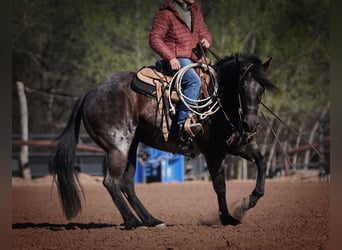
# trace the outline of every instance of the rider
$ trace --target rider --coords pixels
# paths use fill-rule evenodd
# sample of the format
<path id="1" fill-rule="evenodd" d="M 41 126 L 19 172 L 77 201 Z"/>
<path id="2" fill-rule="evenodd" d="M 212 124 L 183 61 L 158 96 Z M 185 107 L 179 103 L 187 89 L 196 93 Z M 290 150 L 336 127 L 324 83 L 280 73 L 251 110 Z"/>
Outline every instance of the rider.
<path id="1" fill-rule="evenodd" d="M 212 37 L 206 26 L 203 16 L 200 9 L 201 5 L 193 0 L 170 0 L 161 7 L 154 18 L 150 35 L 149 40 L 151 48 L 166 61 L 168 61 L 172 71 L 176 71 L 185 66 L 193 63 L 199 60 L 202 56 L 198 44 L 204 48 L 209 48 L 212 43 Z M 172 124 L 171 133 L 176 133 L 178 136 L 178 141 L 183 145 L 188 143 L 190 139 L 188 134 L 184 130 L 184 124 L 190 113 L 190 111 L 181 100 L 178 104 L 176 119 Z M 193 100 L 197 100 L 201 86 L 201 80 L 193 68 L 187 70 L 182 79 L 181 85 L 183 89 L 183 93 L 189 98 Z M 202 129 L 201 123 L 190 124 L 190 128 L 194 134 L 198 132 Z M 189 104 L 194 104 L 194 102 L 188 101 Z"/>

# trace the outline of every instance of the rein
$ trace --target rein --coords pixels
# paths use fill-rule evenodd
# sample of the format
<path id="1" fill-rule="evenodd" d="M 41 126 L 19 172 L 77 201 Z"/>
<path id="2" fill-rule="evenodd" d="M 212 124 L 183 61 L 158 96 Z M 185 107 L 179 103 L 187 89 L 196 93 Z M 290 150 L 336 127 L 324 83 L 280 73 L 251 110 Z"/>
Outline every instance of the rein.
<path id="1" fill-rule="evenodd" d="M 243 112 L 242 105 L 241 97 L 239 89 L 240 84 L 242 80 L 247 74 L 253 65 L 252 63 L 248 63 L 246 68 L 242 74 L 241 75 L 239 79 L 238 88 L 238 96 L 239 106 L 238 110 L 240 122 L 242 121 Z"/>
<path id="2" fill-rule="evenodd" d="M 261 105 L 269 112 L 279 121 L 284 125 L 291 131 L 296 135 L 306 142 L 315 152 L 320 158 L 321 156 L 321 155 L 319 151 L 306 139 L 300 134 L 288 125 L 276 114 L 268 107 L 262 102 L 261 101 Z M 273 132 L 273 127 L 272 129 L 268 122 L 267 121 L 268 126 L 271 128 L 272 132 Z M 266 122 L 266 118 L 263 114 L 263 116 Z M 273 133 L 274 135 L 276 138 L 276 134 Z M 278 141 L 279 145 L 281 145 L 280 142 L 279 143 Z"/>
<path id="3" fill-rule="evenodd" d="M 204 55 L 204 60 L 208 67 L 207 59 L 206 61 L 207 55 L 206 50 L 208 50 L 214 57 L 217 61 L 221 61 L 223 59 L 215 53 L 212 49 L 208 48 L 207 47 L 205 51 L 200 43 L 198 44 L 201 51 L 202 55 Z M 218 101 L 218 104 L 226 120 L 229 124 L 233 131 L 236 131 L 236 127 L 234 125 L 230 120 L 227 114 L 224 110 L 221 103 L 219 96 L 216 96 Z M 241 106 L 241 99 L 240 101 L 240 108 Z M 228 138 L 227 142 L 229 140 Z M 210 80 L 212 80 L 211 78 Z M 241 78 L 240 79 L 241 81 Z"/>
<path id="4" fill-rule="evenodd" d="M 244 71 L 240 76 L 238 86 L 240 86 L 240 84 L 243 79 L 247 74 L 253 65 L 252 63 L 248 63 Z M 241 97 L 240 93 L 238 90 L 238 96 L 239 106 L 238 110 L 240 121 L 241 123 L 242 119 L 243 113 Z M 212 49 L 208 48 L 206 49 L 214 56 L 217 61 L 221 61 L 223 59 L 215 53 Z M 220 106 L 224 114 L 224 115 L 231 125 L 233 125 L 232 124 L 229 119 L 228 116 L 222 108 L 221 104 L 220 102 Z M 207 53 L 206 53 L 201 45 L 199 45 L 202 54 L 206 57 Z M 237 88 L 239 89 L 239 87 Z"/>
<path id="5" fill-rule="evenodd" d="M 268 107 L 262 102 L 261 101 L 261 105 L 292 132 L 306 142 L 314 151 L 320 158 L 321 156 L 320 152 L 312 145 L 312 144 L 296 131 L 288 125 L 276 114 Z M 289 164 L 291 165 L 287 156 L 274 130 L 269 123 L 264 115 L 262 111 L 261 112 L 261 113 L 266 123 L 270 128 L 278 143 L 282 149 L 284 155 Z M 237 131 L 235 126 L 234 125 L 230 120 L 228 116 L 222 107 L 220 100 L 219 102 L 219 106 L 223 113 L 226 120 L 229 124 L 233 131 Z M 239 102 L 239 115 L 240 121 L 242 120 L 243 112 L 242 107 L 242 103 L 240 93 L 238 94 Z M 253 65 L 253 64 L 250 63 L 241 75 L 239 79 L 239 85 L 241 81 L 245 76 Z M 221 61 L 222 59 L 220 56 L 215 53 L 212 49 L 208 48 L 207 49 L 214 57 L 217 61 Z M 227 141 L 227 144 L 230 145 L 230 144 L 234 138 L 232 138 L 236 135 L 233 133 Z M 256 132 L 252 132 L 248 137 L 248 139 L 256 134 Z M 206 54 L 203 50 L 202 46 L 199 47 L 202 49 L 202 54 L 206 55 Z"/>
<path id="6" fill-rule="evenodd" d="M 223 59 L 215 53 L 212 49 L 208 48 L 207 49 L 214 57 L 217 61 L 221 61 Z M 203 50 L 202 46 L 200 46 L 202 49 Z"/>
<path id="7" fill-rule="evenodd" d="M 226 140 L 227 145 L 231 145 L 236 139 L 237 135 L 236 134 L 237 132 L 241 133 L 242 132 L 242 136 L 246 136 L 247 141 L 249 141 L 252 137 L 256 135 L 256 131 L 250 132 L 249 132 L 239 131 L 229 118 L 229 117 L 223 108 L 219 97 L 218 99 L 218 103 L 221 110 L 226 120 L 230 126 L 232 128 L 233 132 L 230 137 Z M 239 87 L 241 82 L 245 77 L 248 73 L 253 65 L 252 63 L 248 63 L 239 78 L 238 87 L 238 101 L 239 105 L 238 109 L 239 119 L 238 123 L 242 122 L 243 113 L 241 96 L 240 94 Z M 221 61 L 223 59 L 215 53 L 212 49 L 208 48 L 207 49 L 214 57 L 217 61 Z M 200 44 L 201 51 L 203 55 L 207 56 L 207 55 L 202 46 Z"/>

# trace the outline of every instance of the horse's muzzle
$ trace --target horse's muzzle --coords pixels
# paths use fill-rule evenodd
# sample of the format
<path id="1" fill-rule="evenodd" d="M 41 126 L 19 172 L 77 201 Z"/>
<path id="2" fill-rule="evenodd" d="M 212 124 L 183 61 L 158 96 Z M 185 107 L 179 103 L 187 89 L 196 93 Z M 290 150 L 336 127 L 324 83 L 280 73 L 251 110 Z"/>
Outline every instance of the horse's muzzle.
<path id="1" fill-rule="evenodd" d="M 248 132 L 252 132 L 256 131 L 256 130 L 258 126 L 258 116 L 256 115 L 246 115 L 243 120 L 242 123 L 242 125 L 243 131 Z"/>

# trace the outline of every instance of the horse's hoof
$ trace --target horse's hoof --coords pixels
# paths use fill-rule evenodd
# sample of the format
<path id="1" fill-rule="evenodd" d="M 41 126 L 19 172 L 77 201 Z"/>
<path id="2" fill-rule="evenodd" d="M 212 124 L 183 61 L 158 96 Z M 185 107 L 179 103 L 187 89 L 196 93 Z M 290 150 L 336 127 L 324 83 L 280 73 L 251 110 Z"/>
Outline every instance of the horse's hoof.
<path id="1" fill-rule="evenodd" d="M 229 216 L 224 216 L 226 217 L 221 217 L 220 220 L 222 225 L 230 225 L 235 226 L 240 224 L 241 223 L 240 220 L 233 218 L 235 217 Z"/>
<path id="2" fill-rule="evenodd" d="M 165 223 L 163 223 L 156 225 L 155 228 L 166 228 L 167 227 Z"/>
<path id="3" fill-rule="evenodd" d="M 126 222 L 120 225 L 122 227 L 123 225 L 123 229 L 126 230 L 133 230 L 133 229 L 145 226 L 146 225 L 143 225 L 140 221 L 136 220 L 134 220 L 130 222 Z"/>
<path id="4" fill-rule="evenodd" d="M 145 223 L 146 226 L 151 227 L 158 227 L 160 225 L 164 225 L 166 224 L 162 221 L 155 218 L 152 218 L 151 220 Z"/>
<path id="5" fill-rule="evenodd" d="M 242 223 L 241 222 L 241 221 L 234 218 L 235 217 L 230 217 L 229 224 L 229 225 L 236 226 Z"/>

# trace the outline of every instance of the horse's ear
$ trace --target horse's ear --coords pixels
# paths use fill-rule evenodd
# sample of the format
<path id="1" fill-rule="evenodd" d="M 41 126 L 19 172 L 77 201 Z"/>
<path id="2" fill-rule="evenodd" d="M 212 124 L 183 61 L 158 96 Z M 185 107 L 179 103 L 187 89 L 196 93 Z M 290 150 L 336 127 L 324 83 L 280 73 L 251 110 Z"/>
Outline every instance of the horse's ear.
<path id="1" fill-rule="evenodd" d="M 269 67 L 272 59 L 272 58 L 271 56 L 267 61 L 263 63 L 263 67 L 266 72 Z"/>

